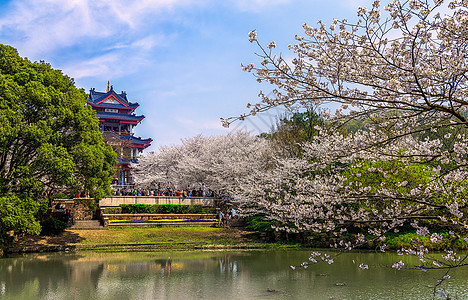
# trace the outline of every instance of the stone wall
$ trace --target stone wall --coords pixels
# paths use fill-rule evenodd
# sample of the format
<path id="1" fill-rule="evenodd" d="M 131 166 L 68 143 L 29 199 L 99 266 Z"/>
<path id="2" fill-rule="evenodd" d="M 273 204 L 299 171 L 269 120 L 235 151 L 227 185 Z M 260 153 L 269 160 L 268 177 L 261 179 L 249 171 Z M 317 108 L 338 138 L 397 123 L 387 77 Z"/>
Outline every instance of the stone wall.
<path id="1" fill-rule="evenodd" d="M 74 216 L 74 221 L 86 220 L 90 220 L 95 219 L 99 217 L 97 212 L 98 206 L 94 199 L 86 198 L 77 198 L 73 199 L 56 199 L 54 202 L 55 204 L 60 203 L 64 205 L 65 209 L 69 209 Z"/>

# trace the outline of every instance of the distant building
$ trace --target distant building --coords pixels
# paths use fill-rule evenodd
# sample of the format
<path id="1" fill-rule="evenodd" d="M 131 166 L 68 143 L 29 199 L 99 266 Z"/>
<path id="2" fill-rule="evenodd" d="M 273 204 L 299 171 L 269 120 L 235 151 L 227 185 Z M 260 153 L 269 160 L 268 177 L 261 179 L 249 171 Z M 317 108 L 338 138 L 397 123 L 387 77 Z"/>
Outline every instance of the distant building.
<path id="1" fill-rule="evenodd" d="M 139 103 L 133 103 L 128 101 L 126 92 L 123 91 L 119 94 L 115 92 L 108 81 L 107 92 L 97 92 L 94 88 L 90 89 L 89 98 L 87 103 L 96 111 L 96 114 L 99 119 L 99 124 L 100 130 L 103 134 L 103 138 L 106 143 L 112 146 L 117 155 L 118 161 L 118 168 L 114 178 L 113 184 L 122 185 L 133 184 L 130 174 L 129 162 L 136 162 L 137 155 L 151 144 L 152 138 L 143 139 L 139 137 L 135 137 L 132 129 L 146 117 L 143 115 L 135 115 L 134 111 L 139 107 Z"/>

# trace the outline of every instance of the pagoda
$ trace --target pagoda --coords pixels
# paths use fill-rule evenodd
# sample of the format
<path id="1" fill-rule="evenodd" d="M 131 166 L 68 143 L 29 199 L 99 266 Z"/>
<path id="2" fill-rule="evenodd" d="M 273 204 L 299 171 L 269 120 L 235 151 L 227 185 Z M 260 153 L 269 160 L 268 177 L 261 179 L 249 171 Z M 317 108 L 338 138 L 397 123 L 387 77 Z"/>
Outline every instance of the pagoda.
<path id="1" fill-rule="evenodd" d="M 143 139 L 139 137 L 135 137 L 133 133 L 133 128 L 141 122 L 145 117 L 144 115 L 135 115 L 134 111 L 140 106 L 137 102 L 133 103 L 128 101 L 126 92 L 116 93 L 108 81 L 106 92 L 97 92 L 94 88 L 90 89 L 88 103 L 96 113 L 99 120 L 99 126 L 100 130 L 103 134 L 103 139 L 107 144 L 112 146 L 117 155 L 118 163 L 117 171 L 114 177 L 113 185 L 129 185 L 133 183 L 131 177 L 129 163 L 137 161 L 137 157 L 145 148 L 149 147 L 152 141 L 152 138 Z"/>

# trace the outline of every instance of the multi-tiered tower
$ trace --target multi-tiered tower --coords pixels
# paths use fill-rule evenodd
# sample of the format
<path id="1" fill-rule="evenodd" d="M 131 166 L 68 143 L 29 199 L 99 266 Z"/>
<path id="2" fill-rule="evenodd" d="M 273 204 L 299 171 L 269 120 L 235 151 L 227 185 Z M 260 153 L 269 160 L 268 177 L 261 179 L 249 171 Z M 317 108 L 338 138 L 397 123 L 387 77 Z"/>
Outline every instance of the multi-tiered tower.
<path id="1" fill-rule="evenodd" d="M 114 184 L 121 185 L 128 185 L 133 183 L 130 174 L 129 162 L 136 162 L 137 155 L 150 145 L 152 138 L 142 139 L 133 135 L 133 128 L 142 121 L 146 117 L 143 115 L 135 115 L 134 112 L 139 105 L 138 103 L 133 103 L 128 101 L 126 92 L 123 91 L 119 94 L 115 92 L 108 82 L 108 84 L 106 92 L 96 92 L 94 88 L 90 89 L 88 104 L 96 111 L 96 115 L 99 119 L 100 129 L 103 134 L 104 141 L 108 144 L 112 146 L 117 155 L 118 161 L 118 168 L 114 178 Z"/>

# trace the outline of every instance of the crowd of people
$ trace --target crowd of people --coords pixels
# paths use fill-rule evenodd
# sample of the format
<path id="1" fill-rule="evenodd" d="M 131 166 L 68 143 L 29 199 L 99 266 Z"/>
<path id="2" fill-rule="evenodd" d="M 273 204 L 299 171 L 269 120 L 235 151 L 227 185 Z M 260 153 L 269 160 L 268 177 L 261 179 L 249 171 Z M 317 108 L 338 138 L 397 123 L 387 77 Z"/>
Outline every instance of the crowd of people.
<path id="1" fill-rule="evenodd" d="M 124 188 L 122 189 L 118 189 L 114 190 L 114 196 L 139 196 L 172 197 L 215 197 L 215 193 L 211 190 L 199 189 L 191 189 L 189 188 L 180 190 L 173 188 L 168 188 L 164 190 L 160 189 L 150 189 L 132 188 L 134 189 L 128 188 Z"/>

